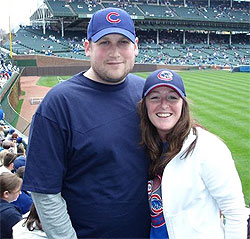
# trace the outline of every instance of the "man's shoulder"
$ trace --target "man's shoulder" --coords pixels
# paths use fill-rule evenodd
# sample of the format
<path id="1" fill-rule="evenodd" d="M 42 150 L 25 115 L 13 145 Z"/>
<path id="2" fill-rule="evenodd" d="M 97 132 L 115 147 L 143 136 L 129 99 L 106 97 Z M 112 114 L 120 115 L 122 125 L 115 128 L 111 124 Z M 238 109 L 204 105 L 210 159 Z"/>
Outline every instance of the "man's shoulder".
<path id="1" fill-rule="evenodd" d="M 137 80 L 135 81 L 143 82 L 144 84 L 145 80 L 145 79 L 139 76 L 134 74 L 135 73 L 129 73 L 127 77 L 129 78 L 127 79 Z"/>
<path id="2" fill-rule="evenodd" d="M 128 79 L 130 84 L 136 85 L 138 87 L 143 87 L 145 83 L 145 79 L 142 78 L 137 75 L 136 75 L 132 73 L 130 73 L 129 75 L 128 73 L 127 79 Z"/>

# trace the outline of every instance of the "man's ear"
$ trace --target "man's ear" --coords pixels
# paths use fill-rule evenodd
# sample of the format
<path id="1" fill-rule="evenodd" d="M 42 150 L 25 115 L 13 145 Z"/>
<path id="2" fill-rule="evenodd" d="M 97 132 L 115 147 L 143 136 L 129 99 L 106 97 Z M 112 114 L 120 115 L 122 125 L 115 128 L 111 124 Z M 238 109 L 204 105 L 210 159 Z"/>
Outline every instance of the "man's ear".
<path id="1" fill-rule="evenodd" d="M 139 40 L 137 36 L 135 39 L 134 49 L 135 53 L 135 55 L 136 57 L 139 53 L 138 44 Z"/>
<path id="2" fill-rule="evenodd" d="M 86 39 L 84 43 L 85 49 L 85 55 L 88 57 L 90 57 L 90 52 L 91 42 L 87 40 Z"/>

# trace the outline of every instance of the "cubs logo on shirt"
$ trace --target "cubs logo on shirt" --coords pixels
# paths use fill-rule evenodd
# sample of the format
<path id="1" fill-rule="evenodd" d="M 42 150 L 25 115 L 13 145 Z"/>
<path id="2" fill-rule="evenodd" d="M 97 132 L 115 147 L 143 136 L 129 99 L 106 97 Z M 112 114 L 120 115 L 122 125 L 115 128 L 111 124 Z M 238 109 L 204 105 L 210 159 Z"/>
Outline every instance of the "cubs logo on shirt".
<path id="1" fill-rule="evenodd" d="M 172 72 L 164 70 L 165 71 L 160 71 L 157 76 L 158 79 L 166 81 L 170 81 L 173 80 L 173 76 Z"/>
<path id="2" fill-rule="evenodd" d="M 152 190 L 152 182 L 150 181 L 148 181 L 148 197 L 151 198 Z"/>
<path id="3" fill-rule="evenodd" d="M 151 208 L 154 213 L 157 214 L 161 213 L 163 209 L 162 208 L 162 200 L 159 194 L 153 194 L 151 197 L 152 208 Z"/>
<path id="4" fill-rule="evenodd" d="M 117 23 L 121 22 L 121 18 L 120 20 L 119 15 L 120 17 L 119 13 L 115 12 L 109 12 L 111 13 L 107 14 L 106 19 L 108 22 L 113 23 Z"/>

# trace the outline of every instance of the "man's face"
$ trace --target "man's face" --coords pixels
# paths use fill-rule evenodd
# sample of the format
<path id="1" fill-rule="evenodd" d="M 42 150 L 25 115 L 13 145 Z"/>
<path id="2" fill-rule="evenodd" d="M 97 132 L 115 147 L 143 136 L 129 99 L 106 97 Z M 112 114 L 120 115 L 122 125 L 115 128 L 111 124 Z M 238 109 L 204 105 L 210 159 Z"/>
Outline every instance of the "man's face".
<path id="1" fill-rule="evenodd" d="M 91 61 L 90 78 L 93 80 L 104 83 L 117 83 L 123 81 L 127 75 L 133 68 L 135 60 L 135 56 L 138 55 L 138 39 L 136 39 L 136 43 L 134 44 L 127 38 L 125 36 L 118 34 L 110 34 L 103 37 L 95 43 L 87 41 L 85 43 L 85 50 L 86 56 L 90 57 Z"/>

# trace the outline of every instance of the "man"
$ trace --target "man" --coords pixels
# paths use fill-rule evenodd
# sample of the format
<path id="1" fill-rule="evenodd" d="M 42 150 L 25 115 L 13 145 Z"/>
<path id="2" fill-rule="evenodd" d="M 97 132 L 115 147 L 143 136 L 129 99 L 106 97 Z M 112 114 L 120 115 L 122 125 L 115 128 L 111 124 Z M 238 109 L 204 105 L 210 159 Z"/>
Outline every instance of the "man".
<path id="1" fill-rule="evenodd" d="M 142 93 L 144 80 L 129 73 L 134 65 L 135 57 L 138 53 L 138 40 L 135 34 L 134 24 L 130 17 L 125 11 L 115 8 L 109 8 L 95 12 L 88 26 L 85 48 L 86 55 L 90 57 L 91 65 L 90 69 L 85 72 L 81 72 L 69 80 L 54 87 L 43 100 L 33 118 L 27 153 L 27 161 L 23 188 L 31 192 L 45 231 L 49 238 L 67 239 L 82 238 L 145 238 L 149 236 L 150 221 L 147 197 L 147 182 L 148 160 L 143 150 L 139 145 L 140 138 L 139 127 L 139 121 L 136 109 L 136 105 Z"/>

